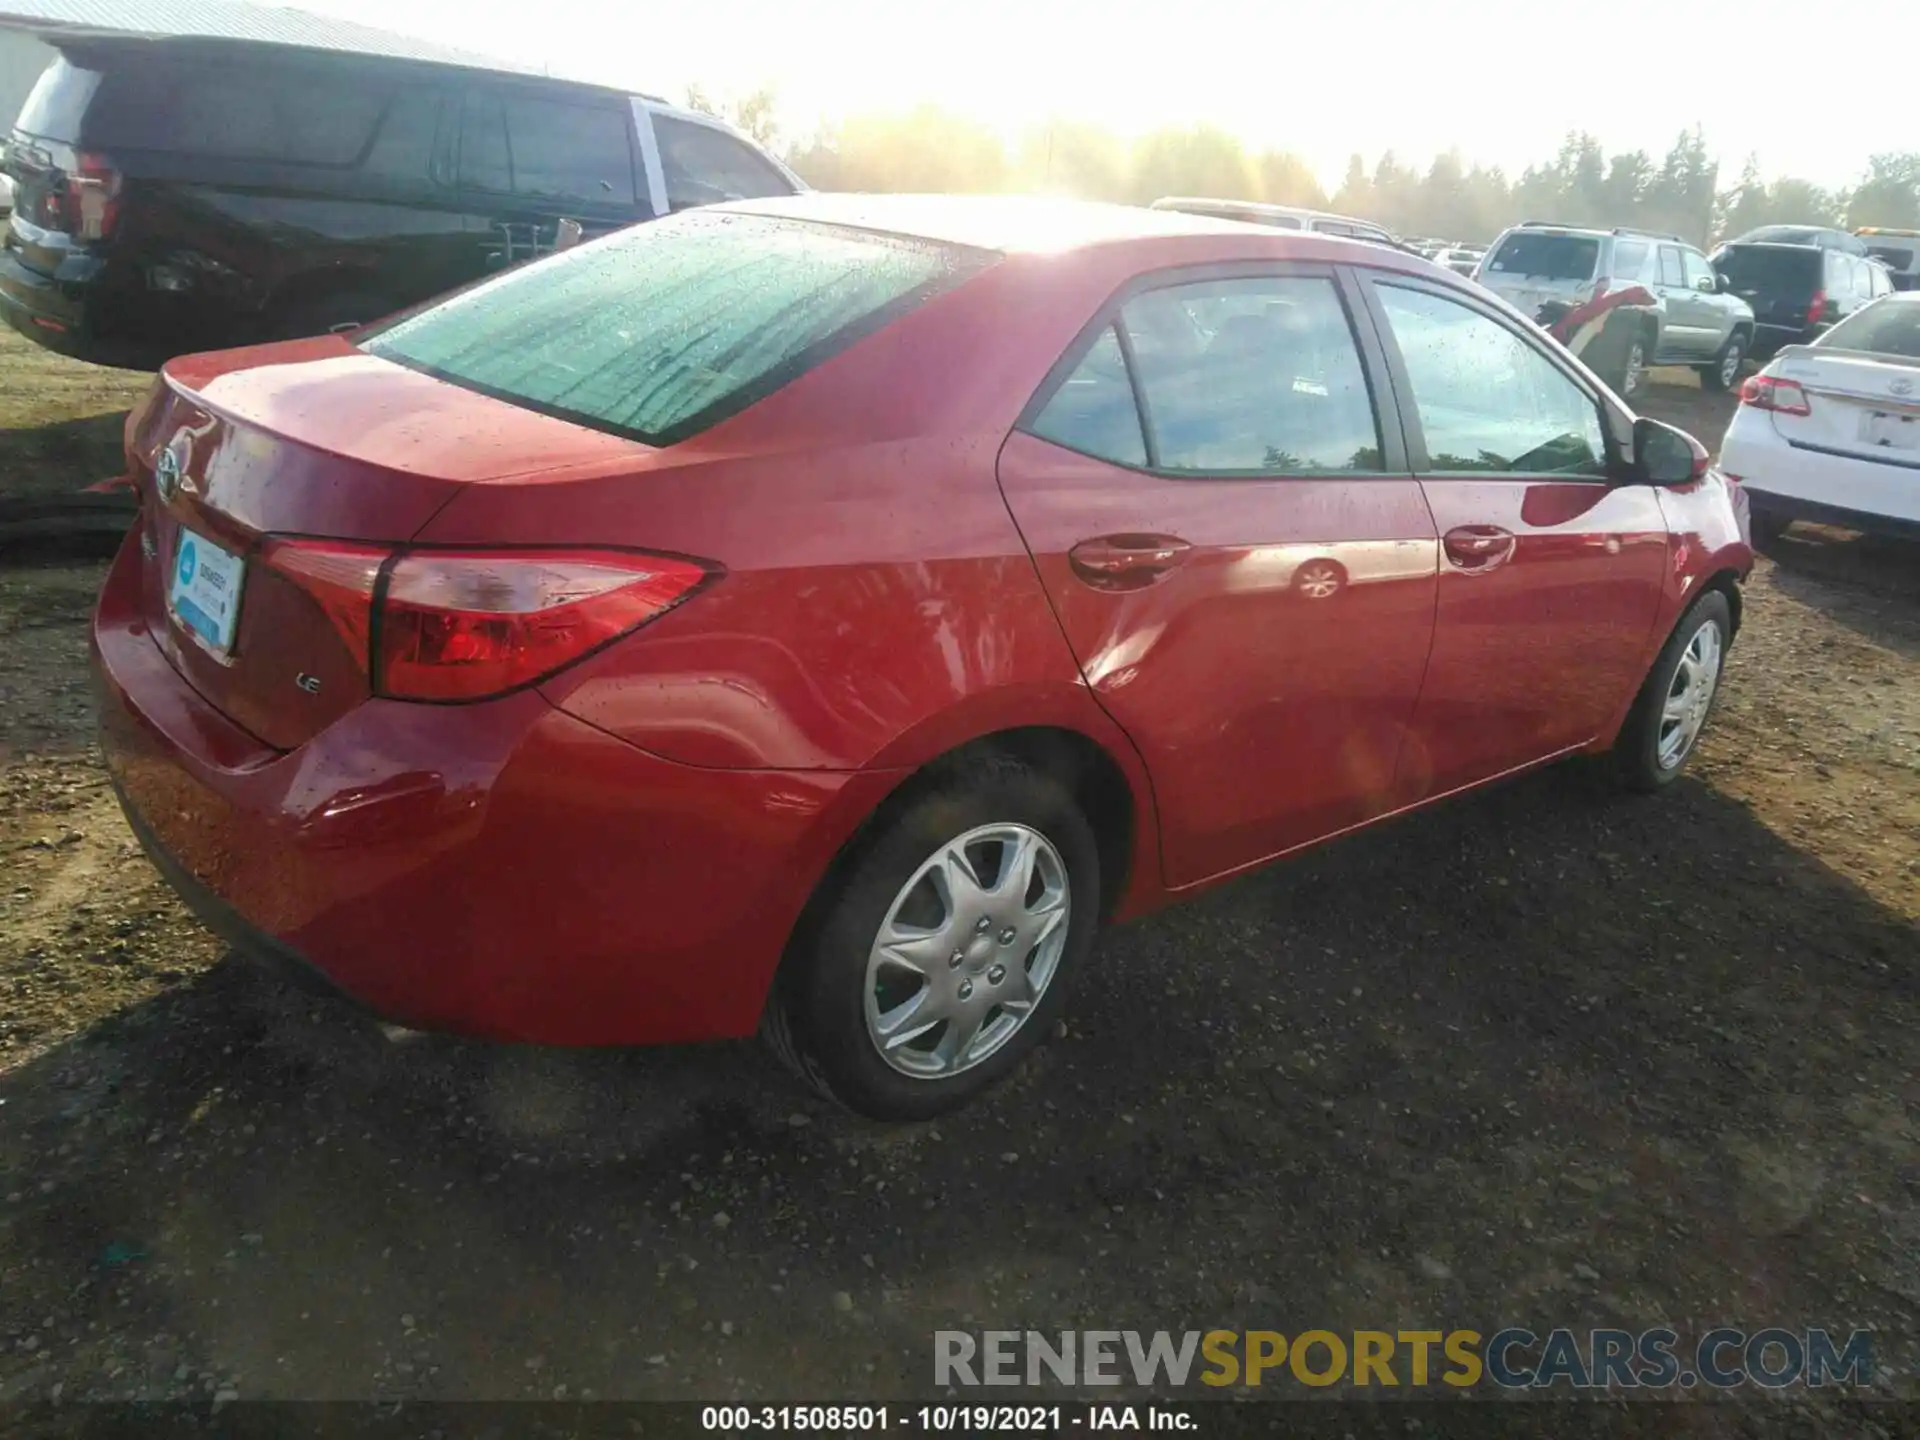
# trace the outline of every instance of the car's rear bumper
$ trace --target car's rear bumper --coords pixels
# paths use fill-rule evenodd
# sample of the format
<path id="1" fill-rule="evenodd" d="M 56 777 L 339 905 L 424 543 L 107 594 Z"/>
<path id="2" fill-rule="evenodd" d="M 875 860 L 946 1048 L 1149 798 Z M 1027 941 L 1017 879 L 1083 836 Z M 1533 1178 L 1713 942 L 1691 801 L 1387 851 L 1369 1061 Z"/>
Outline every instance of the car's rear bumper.
<path id="1" fill-rule="evenodd" d="M 1777 431 L 1766 413 L 1741 407 L 1722 442 L 1720 468 L 1739 478 L 1755 513 L 1778 518 L 1820 521 L 1878 533 L 1913 534 L 1920 531 L 1920 463 L 1896 463 L 1870 460 L 1794 445 Z"/>
<path id="2" fill-rule="evenodd" d="M 148 633 L 139 605 L 136 526 L 103 589 L 93 633 L 103 753 L 136 835 L 184 900 L 237 949 L 309 970 L 374 1012 L 406 1024 L 513 1040 L 569 1044 L 655 1043 L 744 1035 L 753 1030 L 788 936 L 811 890 L 846 837 L 898 779 L 890 772 L 709 771 L 662 760 L 556 710 L 532 690 L 470 707 L 366 702 L 294 752 L 272 751 L 226 720 L 177 674 Z"/>
<path id="3" fill-rule="evenodd" d="M 174 354 L 204 346 L 183 343 L 185 320 L 191 318 L 174 297 L 150 294 L 129 282 L 110 266 L 86 256 L 67 261 L 55 275 L 34 271 L 11 251 L 0 250 L 0 317 L 20 334 L 51 351 L 91 363 L 138 369 L 153 369 Z"/>

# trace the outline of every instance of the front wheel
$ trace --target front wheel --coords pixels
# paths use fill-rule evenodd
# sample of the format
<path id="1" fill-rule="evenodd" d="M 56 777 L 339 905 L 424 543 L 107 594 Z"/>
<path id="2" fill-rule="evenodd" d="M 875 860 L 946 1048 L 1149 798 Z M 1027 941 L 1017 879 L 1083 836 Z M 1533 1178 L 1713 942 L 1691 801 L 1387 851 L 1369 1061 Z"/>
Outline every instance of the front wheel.
<path id="1" fill-rule="evenodd" d="M 1729 338 L 1714 360 L 1699 368 L 1703 388 L 1713 392 L 1723 393 L 1733 388 L 1738 379 L 1746 355 L 1747 341 L 1743 334 L 1736 333 Z"/>
<path id="2" fill-rule="evenodd" d="M 1011 1072 L 1045 1035 L 1064 1003 L 1067 980 L 1091 947 L 1100 909 L 1101 881 L 1096 839 L 1067 789 L 1051 777 L 1007 756 L 968 760 L 926 784 L 892 815 L 843 872 L 831 878 L 793 944 L 769 1001 L 763 1032 L 777 1054 L 817 1089 L 863 1115 L 882 1120 L 926 1119 L 961 1106 Z"/>
<path id="3" fill-rule="evenodd" d="M 1724 592 L 1707 591 L 1686 613 L 1656 660 L 1615 745 L 1614 758 L 1624 782 L 1632 789 L 1651 791 L 1672 783 L 1682 772 L 1706 724 L 1718 692 L 1722 668 L 1732 632 L 1730 605 Z"/>

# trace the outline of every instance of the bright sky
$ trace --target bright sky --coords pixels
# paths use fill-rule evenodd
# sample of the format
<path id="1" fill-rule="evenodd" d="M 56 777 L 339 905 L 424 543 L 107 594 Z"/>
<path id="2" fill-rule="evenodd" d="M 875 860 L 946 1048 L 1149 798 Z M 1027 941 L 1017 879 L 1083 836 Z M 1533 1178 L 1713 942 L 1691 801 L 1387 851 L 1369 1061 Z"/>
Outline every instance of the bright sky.
<path id="1" fill-rule="evenodd" d="M 1821 8 L 1799 0 L 1743 0 L 1734 7 L 1700 0 L 1519 0 L 1518 5 L 1435 0 L 1350 0 L 1299 7 L 1259 0 L 976 0 L 940 6 L 843 0 L 672 0 L 638 5 L 596 0 L 293 0 L 299 7 L 548 67 L 552 72 L 681 98 L 690 82 L 721 98 L 773 84 L 789 133 L 839 115 L 932 103 L 982 119 L 1011 135 L 1052 116 L 1089 120 L 1126 135 L 1163 124 L 1216 123 L 1256 146 L 1274 143 L 1302 154 L 1332 188 L 1355 150 L 1372 164 L 1385 149 L 1418 164 L 1455 145 L 1470 160 L 1518 169 L 1552 154 L 1569 128 L 1592 131 L 1610 152 L 1645 147 L 1658 162 L 1679 130 L 1700 123 L 1729 180 L 1753 151 L 1767 175 L 1793 174 L 1830 186 L 1852 182 L 1875 150 L 1920 148 L 1911 104 L 1920 70 L 1905 0 L 1862 0 Z"/>

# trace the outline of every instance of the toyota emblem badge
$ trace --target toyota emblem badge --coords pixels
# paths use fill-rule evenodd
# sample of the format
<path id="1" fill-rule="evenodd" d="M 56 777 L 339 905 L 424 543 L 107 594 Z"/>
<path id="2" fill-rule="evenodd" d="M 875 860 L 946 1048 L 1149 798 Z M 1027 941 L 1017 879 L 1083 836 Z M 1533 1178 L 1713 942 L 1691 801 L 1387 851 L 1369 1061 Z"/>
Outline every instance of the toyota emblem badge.
<path id="1" fill-rule="evenodd" d="M 1906 396 L 1912 393 L 1914 387 L 1911 379 L 1904 377 L 1896 377 L 1890 383 L 1889 388 L 1891 393 L 1898 396 Z"/>
<path id="2" fill-rule="evenodd" d="M 155 481 L 162 501 L 171 501 L 180 488 L 186 447 L 185 435 L 177 435 L 158 456 L 155 467 Z"/>

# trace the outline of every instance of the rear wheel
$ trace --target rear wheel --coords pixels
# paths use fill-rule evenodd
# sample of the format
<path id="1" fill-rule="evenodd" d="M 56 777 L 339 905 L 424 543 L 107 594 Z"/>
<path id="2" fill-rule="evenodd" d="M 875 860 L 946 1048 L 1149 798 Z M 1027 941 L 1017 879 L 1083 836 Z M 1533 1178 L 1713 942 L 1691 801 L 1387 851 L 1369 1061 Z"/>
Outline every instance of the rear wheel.
<path id="1" fill-rule="evenodd" d="M 775 1051 L 810 1084 L 854 1110 L 878 1120 L 922 1119 L 950 1111 L 1009 1074 L 1042 1039 L 1064 1003 L 1067 980 L 1091 947 L 1100 909 L 1099 852 L 1091 829 L 1064 785 L 1021 762 L 996 755 L 969 761 L 930 781 L 890 818 L 821 896 L 781 969 L 762 1029 Z"/>
<path id="2" fill-rule="evenodd" d="M 1703 388 L 1715 392 L 1725 392 L 1731 389 L 1737 381 L 1746 356 L 1747 340 L 1744 334 L 1736 332 L 1727 341 L 1714 360 L 1699 368 Z"/>
<path id="3" fill-rule="evenodd" d="M 1644 335 L 1635 333 L 1627 342 L 1615 380 L 1615 391 L 1624 399 L 1635 399 L 1644 388 L 1649 354 Z"/>
<path id="4" fill-rule="evenodd" d="M 1624 782 L 1631 788 L 1650 791 L 1664 787 L 1679 777 L 1693 752 L 1717 696 L 1722 667 L 1731 637 L 1731 609 L 1725 593 L 1712 589 L 1699 598 L 1676 627 L 1653 666 L 1616 743 L 1613 757 Z"/>

